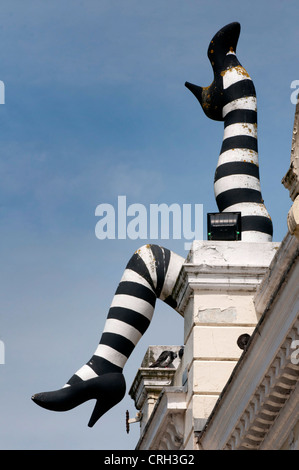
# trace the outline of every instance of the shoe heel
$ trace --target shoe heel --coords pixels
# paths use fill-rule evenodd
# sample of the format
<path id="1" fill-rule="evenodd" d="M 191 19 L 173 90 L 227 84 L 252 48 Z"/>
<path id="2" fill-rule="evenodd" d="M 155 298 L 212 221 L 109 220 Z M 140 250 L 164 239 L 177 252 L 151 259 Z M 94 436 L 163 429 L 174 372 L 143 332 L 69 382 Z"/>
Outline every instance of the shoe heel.
<path id="1" fill-rule="evenodd" d="M 93 427 L 94 425 L 98 420 L 110 407 L 105 407 L 104 409 L 102 403 L 99 401 L 97 401 L 94 408 L 88 424 L 88 427 Z"/>
<path id="2" fill-rule="evenodd" d="M 92 414 L 88 423 L 88 427 L 92 428 L 100 418 L 108 411 L 122 400 L 123 396 L 123 394 L 121 394 L 113 400 L 109 400 L 104 403 L 103 402 L 103 397 L 101 400 L 97 400 L 94 408 Z"/>
<path id="3" fill-rule="evenodd" d="M 88 424 L 88 427 L 93 427 L 99 418 L 122 400 L 125 394 L 126 386 L 124 378 L 122 374 L 109 373 L 103 376 L 104 380 L 99 379 L 102 383 L 99 392 L 97 400 Z M 106 393 L 102 392 L 106 389 Z"/>

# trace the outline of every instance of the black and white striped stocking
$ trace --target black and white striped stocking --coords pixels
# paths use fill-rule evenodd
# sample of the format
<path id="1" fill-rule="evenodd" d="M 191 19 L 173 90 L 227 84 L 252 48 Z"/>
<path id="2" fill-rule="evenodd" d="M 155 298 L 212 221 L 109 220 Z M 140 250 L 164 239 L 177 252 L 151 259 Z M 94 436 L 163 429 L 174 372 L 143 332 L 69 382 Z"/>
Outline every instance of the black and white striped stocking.
<path id="1" fill-rule="evenodd" d="M 273 227 L 271 219 L 265 207 L 261 192 L 258 159 L 257 128 L 257 108 L 255 87 L 249 75 L 239 62 L 235 53 L 240 31 L 240 23 L 231 23 L 223 28 L 213 37 L 208 49 L 208 56 L 214 72 L 214 81 L 209 87 L 203 88 L 186 82 L 186 86 L 198 99 L 206 115 L 214 120 L 224 121 L 224 136 L 214 180 L 214 189 L 217 205 L 220 212 L 241 212 L 241 223 L 242 241 L 257 242 L 267 242 L 272 240 Z"/>
<path id="2" fill-rule="evenodd" d="M 72 376 L 65 386 L 67 386 L 96 377 L 109 372 L 122 372 L 127 360 L 138 342 L 147 329 L 153 316 L 156 301 L 157 297 L 176 309 L 176 304 L 172 297 L 172 292 L 182 266 L 185 259 L 169 250 L 156 245 L 144 245 L 134 253 L 127 265 L 111 304 L 100 342 L 92 358 Z"/>

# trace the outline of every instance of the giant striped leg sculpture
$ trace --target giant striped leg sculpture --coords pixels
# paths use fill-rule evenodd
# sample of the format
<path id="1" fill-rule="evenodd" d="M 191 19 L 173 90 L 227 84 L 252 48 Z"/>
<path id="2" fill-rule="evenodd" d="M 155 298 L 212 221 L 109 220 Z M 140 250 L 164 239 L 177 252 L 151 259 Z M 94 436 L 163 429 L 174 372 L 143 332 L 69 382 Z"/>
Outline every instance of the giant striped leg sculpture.
<path id="1" fill-rule="evenodd" d="M 184 259 L 171 251 L 156 245 L 144 245 L 134 254 L 127 265 L 112 302 L 99 345 L 91 359 L 73 375 L 64 387 L 55 391 L 36 394 L 32 398 L 34 402 L 44 408 L 55 411 L 67 411 L 90 399 L 96 399 L 96 404 L 88 425 L 92 427 L 101 416 L 120 401 L 124 396 L 126 387 L 122 372 L 127 360 L 141 337 L 147 329 L 153 316 L 156 299 L 159 298 L 175 308 L 175 303 L 171 296 L 174 286 L 183 263 Z"/>
<path id="2" fill-rule="evenodd" d="M 71 409 L 90 399 L 96 399 L 96 404 L 89 422 L 90 428 L 106 412 L 123 398 L 125 391 L 125 382 L 122 371 L 135 346 L 150 324 L 157 297 L 176 308 L 172 293 L 184 259 L 172 252 L 156 245 L 147 245 L 140 248 L 131 258 L 125 270 L 112 302 L 100 342 L 92 358 L 75 373 L 63 388 L 55 391 L 36 394 L 31 398 L 39 405 L 49 410 L 64 411 Z M 253 84 L 248 74 L 238 61 L 235 52 L 240 30 L 239 23 L 232 23 L 221 30 L 215 35 L 209 46 L 208 53 L 214 72 L 214 80 L 209 88 L 202 88 L 186 82 L 186 86 L 195 94 L 209 118 L 224 121 L 224 138 L 215 177 L 215 188 L 216 200 L 220 211 L 242 211 L 242 240 L 253 241 L 271 241 L 272 231 L 272 223 L 262 201 L 258 171 L 256 98 Z"/>
<path id="3" fill-rule="evenodd" d="M 223 28 L 213 37 L 208 49 L 208 56 L 214 72 L 214 79 L 210 87 L 204 88 L 186 82 L 186 86 L 198 99 L 206 115 L 213 120 L 224 121 L 224 136 L 218 163 L 215 174 L 214 186 L 215 196 L 219 211 L 241 212 L 242 241 L 263 242 L 272 240 L 272 222 L 263 202 L 260 185 L 258 161 L 257 130 L 257 113 L 255 88 L 249 75 L 239 62 L 235 53 L 240 31 L 240 23 L 231 23 Z"/>

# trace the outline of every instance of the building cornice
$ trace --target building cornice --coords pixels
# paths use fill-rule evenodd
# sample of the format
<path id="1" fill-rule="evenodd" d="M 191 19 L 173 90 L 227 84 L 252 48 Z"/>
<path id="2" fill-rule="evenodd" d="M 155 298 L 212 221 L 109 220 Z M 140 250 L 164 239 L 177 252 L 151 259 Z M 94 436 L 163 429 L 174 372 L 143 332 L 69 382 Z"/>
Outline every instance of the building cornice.
<path id="1" fill-rule="evenodd" d="M 184 433 L 186 405 L 186 392 L 184 388 L 171 386 L 163 389 L 156 403 L 150 418 L 147 423 L 136 447 L 136 450 L 142 450 L 146 449 L 155 450 L 180 450 L 183 443 Z"/>
<path id="2" fill-rule="evenodd" d="M 177 302 L 178 310 L 182 315 L 185 310 L 187 304 L 194 291 L 215 291 L 215 293 L 234 291 L 245 292 L 255 292 L 268 270 L 269 265 L 281 243 L 274 242 L 260 243 L 254 243 L 254 251 L 252 243 L 237 241 L 230 242 L 204 241 L 194 241 L 191 250 L 187 259 L 183 266 L 174 290 L 174 296 Z"/>
<path id="3" fill-rule="evenodd" d="M 298 137 L 299 127 L 299 102 L 298 100 L 296 107 L 294 121 L 292 141 L 291 152 L 290 165 L 289 169 L 284 177 L 283 176 L 282 182 L 286 189 L 290 190 L 289 191 L 290 198 L 294 201 L 296 197 L 299 193 L 299 141 Z"/>
<path id="4" fill-rule="evenodd" d="M 136 409 L 140 410 L 147 396 L 151 393 L 158 396 L 163 388 L 163 387 L 171 385 L 176 371 L 176 369 L 171 369 L 163 368 L 165 369 L 149 368 L 139 368 L 138 372 L 130 389 L 129 394 L 135 402 Z"/>
<path id="5" fill-rule="evenodd" d="M 299 366 L 292 363 L 291 358 L 294 351 L 292 344 L 299 336 L 299 317 L 282 344 L 279 351 L 258 387 L 246 407 L 226 442 L 224 449 L 235 450 L 249 449 L 254 450 L 259 449 L 261 445 L 277 417 L 288 401 L 293 404 L 288 406 L 292 410 L 298 408 L 298 396 L 295 390 L 298 385 Z M 280 431 L 276 430 L 276 435 L 280 435 Z"/>
<path id="6" fill-rule="evenodd" d="M 297 239 L 289 233 L 287 234 L 281 243 L 280 247 L 272 261 L 255 295 L 254 301 L 256 310 L 259 314 L 264 314 L 270 308 L 283 284 L 285 283 L 289 273 L 296 261 L 299 255 L 299 243 Z"/>

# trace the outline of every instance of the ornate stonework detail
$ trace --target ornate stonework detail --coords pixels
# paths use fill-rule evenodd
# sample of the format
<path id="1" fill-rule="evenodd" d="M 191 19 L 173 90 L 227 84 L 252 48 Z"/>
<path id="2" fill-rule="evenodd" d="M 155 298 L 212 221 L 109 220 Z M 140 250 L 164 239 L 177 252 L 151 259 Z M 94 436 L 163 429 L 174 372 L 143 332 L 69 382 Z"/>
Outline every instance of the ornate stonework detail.
<path id="1" fill-rule="evenodd" d="M 289 435 L 287 440 L 285 449 L 288 450 L 299 450 L 299 439 L 298 430 L 296 433 L 296 429 L 292 429 Z"/>
<path id="2" fill-rule="evenodd" d="M 296 107 L 292 139 L 291 156 L 290 168 L 282 180 L 283 185 L 289 190 L 290 197 L 293 201 L 299 193 L 299 134 L 298 136 L 299 128 L 299 101 Z"/>
<path id="3" fill-rule="evenodd" d="M 141 435 L 140 439 L 136 447 L 137 450 L 179 450 L 183 448 L 185 428 L 186 400 L 186 392 L 184 388 L 171 386 L 164 388 L 155 404 L 154 408 Z"/>
<path id="4" fill-rule="evenodd" d="M 299 336 L 299 319 L 297 319 L 288 335 L 259 386 L 239 421 L 230 436 L 224 448 L 231 450 L 258 449 L 275 420 L 290 397 L 295 388 L 298 383 L 299 375 L 299 364 L 292 363 L 292 344 Z"/>
<path id="5" fill-rule="evenodd" d="M 161 432 L 161 437 L 158 441 L 158 445 L 156 450 L 180 450 L 183 443 L 184 431 L 184 417 L 185 413 L 170 413 L 167 417 L 167 421 L 164 428 Z"/>
<path id="6" fill-rule="evenodd" d="M 291 235 L 295 235 L 299 240 L 299 196 L 297 196 L 288 214 L 287 219 L 288 228 L 291 234 Z"/>

